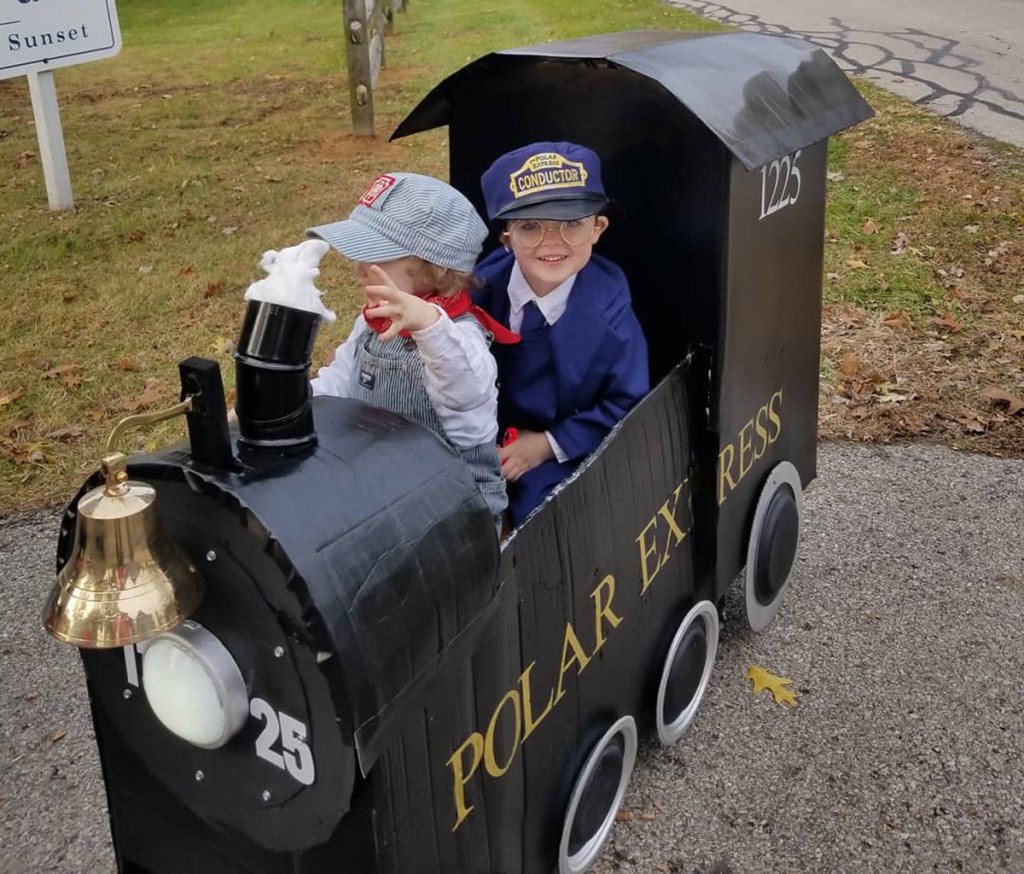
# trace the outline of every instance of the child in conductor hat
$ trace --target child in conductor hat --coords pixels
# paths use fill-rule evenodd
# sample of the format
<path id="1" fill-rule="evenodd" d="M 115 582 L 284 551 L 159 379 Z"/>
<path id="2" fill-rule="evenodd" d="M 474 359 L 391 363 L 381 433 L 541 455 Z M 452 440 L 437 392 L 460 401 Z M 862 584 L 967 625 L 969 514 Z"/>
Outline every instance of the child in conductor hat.
<path id="1" fill-rule="evenodd" d="M 502 225 L 501 246 L 479 264 L 475 273 L 482 286 L 474 298 L 491 316 L 523 337 L 518 345 L 495 348 L 499 377 L 499 424 L 507 440 L 500 452 L 503 473 L 508 483 L 510 521 L 518 526 L 599 444 L 612 428 L 649 390 L 647 344 L 632 308 L 629 285 L 621 268 L 592 250 L 610 222 L 602 213 L 609 201 L 602 186 L 600 160 L 592 150 L 569 142 L 538 142 L 499 156 L 480 179 L 489 219 Z"/>
<path id="2" fill-rule="evenodd" d="M 493 335 L 500 343 L 518 339 L 473 305 L 467 290 L 487 229 L 468 200 L 451 186 L 427 176 L 397 172 L 377 176 L 346 219 L 309 229 L 306 234 L 322 239 L 351 260 L 367 300 L 346 341 L 336 351 L 333 361 L 312 380 L 313 393 L 356 398 L 404 415 L 434 431 L 467 462 L 497 524 L 507 503 L 496 444 L 497 430 L 496 363 L 488 348 Z"/>

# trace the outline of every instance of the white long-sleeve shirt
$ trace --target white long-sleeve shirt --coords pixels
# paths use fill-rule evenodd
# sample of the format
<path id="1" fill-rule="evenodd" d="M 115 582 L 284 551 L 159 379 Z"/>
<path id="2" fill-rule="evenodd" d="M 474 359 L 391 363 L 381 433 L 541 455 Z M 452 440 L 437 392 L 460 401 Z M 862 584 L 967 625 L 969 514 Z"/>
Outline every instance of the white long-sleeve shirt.
<path id="1" fill-rule="evenodd" d="M 495 443 L 497 436 L 497 366 L 479 327 L 468 320 L 453 321 L 439 307 L 440 319 L 428 328 L 410 333 L 424 362 L 425 388 L 450 441 L 457 446 L 469 447 L 488 442 Z M 358 377 L 354 372 L 355 352 L 361 337 L 369 329 L 363 316 L 359 314 L 347 339 L 337 349 L 332 363 L 320 369 L 311 383 L 314 395 L 352 396 L 351 388 Z M 400 337 L 391 342 L 403 342 Z"/>

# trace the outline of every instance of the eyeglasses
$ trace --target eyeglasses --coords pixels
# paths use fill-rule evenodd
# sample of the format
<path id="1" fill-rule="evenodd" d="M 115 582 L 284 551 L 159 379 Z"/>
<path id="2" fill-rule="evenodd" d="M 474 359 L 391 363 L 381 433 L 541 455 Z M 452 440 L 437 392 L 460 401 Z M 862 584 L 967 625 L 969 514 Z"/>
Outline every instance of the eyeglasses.
<path id="1" fill-rule="evenodd" d="M 530 219 L 512 220 L 509 224 L 506 232 L 515 244 L 528 248 L 537 248 L 542 242 L 547 232 L 557 231 L 565 243 L 574 247 L 590 242 L 594 237 L 597 227 L 595 218 L 591 217 L 562 221 L 542 221 Z"/>

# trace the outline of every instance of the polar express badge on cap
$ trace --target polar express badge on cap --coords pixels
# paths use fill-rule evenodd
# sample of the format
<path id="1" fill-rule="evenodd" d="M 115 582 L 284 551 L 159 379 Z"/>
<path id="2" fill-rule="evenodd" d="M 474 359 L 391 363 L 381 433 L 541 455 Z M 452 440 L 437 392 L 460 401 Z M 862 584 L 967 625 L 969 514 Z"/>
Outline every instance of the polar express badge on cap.
<path id="1" fill-rule="evenodd" d="M 515 198 L 547 191 L 575 188 L 585 189 L 588 174 L 582 162 L 571 161 L 559 153 L 553 152 L 546 152 L 531 156 L 519 169 L 510 174 L 510 189 Z"/>

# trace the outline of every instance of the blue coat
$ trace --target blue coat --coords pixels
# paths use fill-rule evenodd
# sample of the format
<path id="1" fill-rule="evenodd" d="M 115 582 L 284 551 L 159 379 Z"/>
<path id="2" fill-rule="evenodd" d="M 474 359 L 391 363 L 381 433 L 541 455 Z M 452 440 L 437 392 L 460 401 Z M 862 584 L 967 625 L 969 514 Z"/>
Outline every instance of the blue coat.
<path id="1" fill-rule="evenodd" d="M 610 430 L 649 390 L 647 344 L 632 308 L 628 283 L 622 270 L 610 260 L 594 254 L 577 276 L 563 316 L 546 331 L 547 342 L 523 348 L 492 346 L 499 368 L 499 426 L 550 432 L 570 460 L 564 465 L 552 460 L 526 474 L 515 486 L 530 493 L 516 498 L 516 488 L 510 483 L 510 497 L 515 525 L 594 449 Z M 511 308 L 507 290 L 515 256 L 499 248 L 477 265 L 476 274 L 484 285 L 474 296 L 477 303 L 507 327 Z M 516 380 L 516 373 L 529 370 L 538 376 L 525 382 Z"/>

